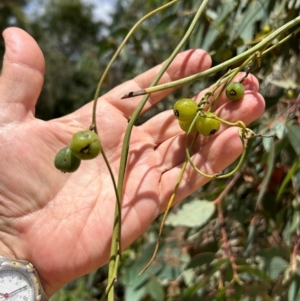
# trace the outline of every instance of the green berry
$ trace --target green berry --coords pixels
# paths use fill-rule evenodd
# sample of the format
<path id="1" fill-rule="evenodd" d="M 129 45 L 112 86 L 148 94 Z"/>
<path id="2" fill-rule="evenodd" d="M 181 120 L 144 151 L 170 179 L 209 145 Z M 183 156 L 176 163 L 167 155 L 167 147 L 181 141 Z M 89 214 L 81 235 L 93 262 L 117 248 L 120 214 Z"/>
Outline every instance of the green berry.
<path id="1" fill-rule="evenodd" d="M 194 100 L 187 98 L 181 98 L 183 99 L 179 99 L 174 105 L 173 110 L 174 114 L 178 119 L 179 121 L 186 122 L 191 122 L 194 118 L 196 114 L 198 109 L 198 105 L 197 104 Z"/>
<path id="2" fill-rule="evenodd" d="M 181 129 L 185 132 L 189 132 L 188 131 L 193 120 L 189 121 L 185 121 L 187 122 L 181 121 L 179 121 L 179 125 Z M 192 128 L 190 133 L 196 132 L 197 130 L 196 126 L 196 122 L 195 122 Z"/>
<path id="3" fill-rule="evenodd" d="M 81 162 L 81 160 L 74 155 L 71 151 L 69 146 L 68 146 L 66 147 L 65 147 L 58 152 L 55 158 L 54 163 L 55 167 L 63 172 L 72 172 L 76 171 L 79 167 Z"/>
<path id="4" fill-rule="evenodd" d="M 70 148 L 73 154 L 80 159 L 85 160 L 89 160 L 95 158 L 99 153 L 101 149 L 101 145 L 100 140 L 98 136 L 94 131 L 88 130 L 84 130 L 74 134 L 71 140 L 70 144 Z"/>
<path id="5" fill-rule="evenodd" d="M 295 94 L 293 90 L 292 89 L 288 89 L 285 94 L 286 98 L 289 99 L 293 99 L 295 96 Z"/>
<path id="6" fill-rule="evenodd" d="M 204 136 L 209 136 L 215 134 L 220 128 L 221 123 L 219 120 L 215 119 L 216 115 L 214 113 L 208 112 L 204 112 L 202 116 L 201 114 L 197 119 L 196 124 L 197 131 Z"/>
<path id="7" fill-rule="evenodd" d="M 270 33 L 272 29 L 270 25 L 266 24 L 268 25 L 263 26 L 262 31 L 262 33 L 266 34 Z"/>
<path id="8" fill-rule="evenodd" d="M 226 91 L 226 94 L 227 98 L 233 101 L 237 101 L 241 99 L 244 95 L 245 90 L 243 84 L 239 82 L 232 82 L 228 84 L 225 91 Z"/>

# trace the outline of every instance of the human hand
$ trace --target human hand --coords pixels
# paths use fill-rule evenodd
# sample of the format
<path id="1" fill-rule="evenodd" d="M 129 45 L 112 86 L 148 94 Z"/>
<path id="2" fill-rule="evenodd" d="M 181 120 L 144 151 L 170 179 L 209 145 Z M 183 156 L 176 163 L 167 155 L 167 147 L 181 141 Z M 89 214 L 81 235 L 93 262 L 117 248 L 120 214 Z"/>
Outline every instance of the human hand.
<path id="1" fill-rule="evenodd" d="M 58 150 L 69 144 L 72 135 L 79 130 L 88 129 L 91 122 L 92 102 L 77 111 L 61 118 L 46 122 L 34 117 L 35 105 L 43 84 L 44 58 L 37 44 L 28 34 L 18 28 L 9 28 L 4 33 L 6 51 L 0 83 L 0 156 L 0 255 L 12 258 L 27 260 L 35 265 L 41 278 L 46 294 L 50 296 L 66 283 L 101 266 L 108 261 L 112 233 L 115 199 L 112 183 L 102 156 L 90 161 L 84 161 L 76 172 L 71 174 L 64 174 L 54 168 L 53 160 Z M 173 189 L 185 156 L 184 145 L 185 135 L 180 129 L 171 111 L 166 111 L 154 117 L 141 126 L 133 127 L 122 206 L 122 245 L 126 247 L 145 231 L 150 224 L 165 208 Z M 160 67 L 156 67 L 110 91 L 99 100 L 97 110 L 98 132 L 106 154 L 116 176 L 117 175 L 123 138 L 128 119 L 139 102 L 141 98 L 120 99 L 124 93 L 148 87 Z M 194 163 L 204 171 L 216 173 L 224 169 L 240 155 L 242 147 L 236 128 L 230 128 L 207 139 L 199 139 L 198 144 L 200 151 L 193 156 Z M 243 100 L 239 102 L 228 102 L 224 96 L 218 104 L 217 112 L 222 118 L 233 121 L 241 119 L 246 123 L 250 123 L 261 115 L 264 109 L 264 101 L 258 92 L 258 81 L 250 75 L 244 82 L 246 92 Z M 174 80 L 196 73 L 210 67 L 211 60 L 207 53 L 201 50 L 190 50 L 179 54 L 163 78 L 162 82 Z M 208 181 L 188 168 L 178 191 L 176 202 L 180 201 Z M 146 109 L 154 105 L 170 92 L 170 90 L 153 94 L 147 104 Z"/>

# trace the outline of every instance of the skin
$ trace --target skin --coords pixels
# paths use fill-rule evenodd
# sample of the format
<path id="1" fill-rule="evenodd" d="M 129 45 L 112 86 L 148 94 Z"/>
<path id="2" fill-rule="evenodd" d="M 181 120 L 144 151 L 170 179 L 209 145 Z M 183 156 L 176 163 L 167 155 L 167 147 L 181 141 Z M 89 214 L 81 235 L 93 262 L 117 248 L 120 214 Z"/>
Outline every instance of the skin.
<path id="1" fill-rule="evenodd" d="M 66 283 L 107 263 L 109 255 L 115 200 L 112 184 L 102 157 L 82 162 L 79 170 L 71 174 L 64 174 L 55 169 L 53 162 L 57 151 L 69 143 L 73 134 L 90 126 L 92 107 L 91 102 L 72 114 L 46 122 L 35 118 L 35 105 L 43 84 L 45 67 L 43 55 L 35 40 L 19 28 L 8 28 L 3 34 L 6 46 L 3 69 L 0 79 L 0 155 L 0 254 L 9 258 L 24 259 L 34 263 L 42 280 L 43 287 L 49 297 Z M 133 129 L 122 206 L 122 243 L 125 248 L 145 231 L 151 223 L 165 209 L 185 157 L 184 148 L 185 134 L 181 131 L 171 110 L 157 115 L 144 124 Z M 139 102 L 140 98 L 121 100 L 121 96 L 129 91 L 142 89 L 148 86 L 157 72 L 158 66 L 115 88 L 100 98 L 97 109 L 98 131 L 107 156 L 117 177 L 123 135 L 127 125 L 127 120 Z M 243 150 L 235 127 L 220 131 L 214 137 L 199 138 L 197 146 L 198 151 L 193 157 L 195 164 L 206 172 L 219 172 L 235 160 Z M 244 82 L 246 91 L 243 100 L 236 102 L 229 101 L 223 95 L 216 108 L 216 113 L 223 118 L 233 121 L 240 119 L 249 124 L 264 112 L 264 100 L 258 92 L 258 82 L 251 74 Z M 205 51 L 193 49 L 179 54 L 161 81 L 166 82 L 188 76 L 210 67 L 211 59 Z M 177 203 L 208 181 L 188 168 L 179 189 L 176 201 Z M 168 90 L 154 94 L 146 105 L 147 110 L 172 91 Z"/>

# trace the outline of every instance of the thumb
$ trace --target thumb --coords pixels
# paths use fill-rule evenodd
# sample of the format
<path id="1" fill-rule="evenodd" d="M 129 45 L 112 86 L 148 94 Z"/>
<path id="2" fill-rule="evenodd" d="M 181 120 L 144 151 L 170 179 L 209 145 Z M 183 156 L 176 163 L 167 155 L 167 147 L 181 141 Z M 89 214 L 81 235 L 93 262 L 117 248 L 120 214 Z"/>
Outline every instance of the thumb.
<path id="1" fill-rule="evenodd" d="M 12 27 L 5 30 L 3 33 L 5 44 L 5 52 L 2 71 L 0 78 L 0 122 L 22 121 L 34 115 L 36 102 L 42 88 L 44 77 L 45 64 L 43 55 L 39 47 L 33 38 L 21 29 Z"/>

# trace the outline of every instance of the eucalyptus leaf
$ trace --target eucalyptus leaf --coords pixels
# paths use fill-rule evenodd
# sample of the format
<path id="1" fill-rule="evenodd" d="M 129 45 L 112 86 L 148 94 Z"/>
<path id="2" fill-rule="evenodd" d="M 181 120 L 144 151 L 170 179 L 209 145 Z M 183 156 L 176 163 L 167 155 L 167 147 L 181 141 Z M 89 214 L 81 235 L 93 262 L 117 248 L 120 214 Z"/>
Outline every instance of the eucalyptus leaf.
<path id="1" fill-rule="evenodd" d="M 146 287 L 144 286 L 142 286 L 137 289 L 133 287 L 129 286 L 126 288 L 124 300 L 127 301 L 137 301 L 141 300 L 144 295 L 145 297 L 146 291 Z"/>
<path id="2" fill-rule="evenodd" d="M 161 21 L 153 30 L 153 33 L 156 35 L 161 34 L 165 34 L 168 29 L 171 28 L 174 22 L 178 21 L 178 16 L 176 12 L 176 14 L 170 15 L 162 20 Z"/>
<path id="3" fill-rule="evenodd" d="M 277 139 L 282 139 L 284 137 L 285 129 L 285 124 L 283 123 L 284 122 L 279 121 L 275 122 L 275 123 L 273 127 L 274 132 L 275 130 L 276 136 L 279 138 Z"/>
<path id="4" fill-rule="evenodd" d="M 239 272 L 241 273 L 245 273 L 249 274 L 249 276 L 257 278 L 261 280 L 267 281 L 271 281 L 271 278 L 265 273 L 261 270 L 257 268 L 253 267 L 249 265 L 240 265 L 239 268 Z"/>
<path id="5" fill-rule="evenodd" d="M 252 298 L 265 296 L 270 288 L 271 285 L 267 282 L 257 282 L 253 281 L 255 282 L 249 283 L 249 284 L 244 286 L 244 291 L 245 295 L 247 295 Z M 262 299 L 265 300 L 267 299 Z"/>
<path id="6" fill-rule="evenodd" d="M 300 130 L 299 126 L 293 125 L 289 125 L 288 123 L 287 127 L 287 131 L 289 139 L 291 144 L 298 156 L 300 156 Z"/>
<path id="7" fill-rule="evenodd" d="M 200 227 L 203 225 L 211 218 L 215 211 L 215 207 L 214 203 L 209 201 L 203 200 L 194 200 L 185 204 L 175 213 L 170 213 L 166 221 L 167 225 L 177 226 L 196 227 Z"/>
<path id="8" fill-rule="evenodd" d="M 206 253 L 197 254 L 197 255 L 193 257 L 191 261 L 187 267 L 188 268 L 193 268 L 204 265 L 204 264 L 208 264 L 213 261 L 216 257 L 215 253 L 209 252 L 204 252 Z"/>
<path id="9" fill-rule="evenodd" d="M 184 283 L 188 286 L 192 283 L 192 281 L 195 277 L 196 273 L 195 273 L 194 269 L 187 269 L 183 271 L 182 274 L 183 279 Z"/>
<path id="10" fill-rule="evenodd" d="M 267 271 L 272 279 L 277 279 L 280 274 L 284 272 L 289 265 L 288 261 L 280 257 L 275 256 L 270 260 Z"/>
<path id="11" fill-rule="evenodd" d="M 281 184 L 277 194 L 276 200 L 278 201 L 281 197 L 284 192 L 285 189 L 288 184 L 291 180 L 294 175 L 299 171 L 300 167 L 300 158 L 298 158 L 294 164 L 292 166 L 285 177 Z"/>
<path id="12" fill-rule="evenodd" d="M 156 278 L 152 278 L 147 284 L 147 291 L 151 297 L 153 301 L 164 301 L 165 299 L 165 293 L 163 288 L 161 284 Z"/>
<path id="13" fill-rule="evenodd" d="M 264 178 L 261 184 L 261 185 L 257 199 L 257 205 L 260 204 L 267 190 L 269 182 L 270 182 L 274 166 L 275 154 L 274 139 L 272 138 L 266 138 L 264 139 L 269 139 L 269 150 L 267 164 L 267 170 L 265 174 Z"/>
<path id="14" fill-rule="evenodd" d="M 296 280 L 293 280 L 288 290 L 288 301 L 293 301 L 297 300 L 294 298 L 296 298 L 297 290 L 299 290 Z"/>
<path id="15" fill-rule="evenodd" d="M 268 137 L 263 137 L 262 141 L 263 143 L 264 149 L 268 152 L 270 150 L 271 146 L 272 142 L 273 143 L 272 139 L 271 139 Z M 265 135 L 267 136 L 275 134 L 272 132 L 266 132 Z"/>

